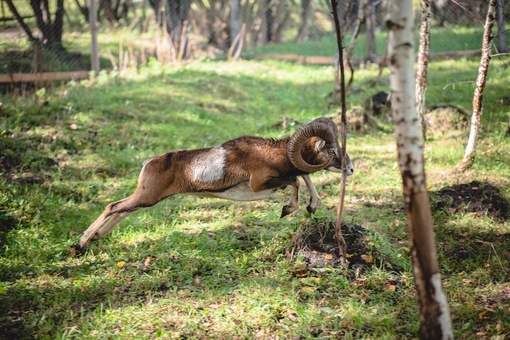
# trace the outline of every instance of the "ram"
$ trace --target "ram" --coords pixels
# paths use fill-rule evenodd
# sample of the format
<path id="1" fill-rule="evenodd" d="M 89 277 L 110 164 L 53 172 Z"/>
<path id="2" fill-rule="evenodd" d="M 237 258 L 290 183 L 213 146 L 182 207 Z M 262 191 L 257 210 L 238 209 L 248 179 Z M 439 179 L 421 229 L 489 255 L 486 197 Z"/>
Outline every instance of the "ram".
<path id="1" fill-rule="evenodd" d="M 290 186 L 293 192 L 289 203 L 283 207 L 281 217 L 285 216 L 295 211 L 299 204 L 298 192 L 300 183 L 298 177 L 302 177 L 310 193 L 310 203 L 306 209 L 311 213 L 315 212 L 319 204 L 319 197 L 308 175 L 323 169 L 335 172 L 342 172 L 342 153 L 338 141 L 338 130 L 335 123 L 330 118 L 319 118 L 301 127 L 290 137 L 278 140 L 251 136 L 244 136 L 228 141 L 217 147 L 192 150 L 182 150 L 172 151 L 149 159 L 144 162 L 139 176 L 137 188 L 131 196 L 109 204 L 101 215 L 85 231 L 76 245 L 70 248 L 72 253 L 81 252 L 89 242 L 103 238 L 122 220 L 140 208 L 150 207 L 171 196 L 178 194 L 191 194 L 203 197 L 213 197 L 241 201 L 263 200 L 270 197 L 278 191 Z M 352 175 L 355 168 L 347 155 L 346 170 L 348 175 Z"/>

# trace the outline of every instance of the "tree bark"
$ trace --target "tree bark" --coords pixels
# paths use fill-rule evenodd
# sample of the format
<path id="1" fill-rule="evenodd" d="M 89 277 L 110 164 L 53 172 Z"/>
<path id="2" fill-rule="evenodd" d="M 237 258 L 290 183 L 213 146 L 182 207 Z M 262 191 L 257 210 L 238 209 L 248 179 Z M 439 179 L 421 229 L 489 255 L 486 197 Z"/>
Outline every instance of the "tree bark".
<path id="1" fill-rule="evenodd" d="M 473 106 L 470 134 L 463 159 L 456 167 L 455 170 L 459 172 L 463 172 L 469 169 L 474 163 L 476 156 L 481 125 L 481 118 L 483 111 L 483 93 L 486 82 L 486 78 L 491 57 L 490 51 L 490 47 L 492 28 L 494 23 L 496 10 L 496 4 L 497 0 L 490 0 L 488 10 L 484 27 L 484 31 L 482 45 L 482 54 L 478 71 L 472 104 Z"/>
<path id="2" fill-rule="evenodd" d="M 63 49 L 62 43 L 63 23 L 63 18 L 65 13 L 63 0 L 58 0 L 54 19 L 52 22 L 48 0 L 30 0 L 30 5 L 34 13 L 37 25 L 42 34 L 41 45 L 49 48 L 53 50 L 59 50 Z"/>
<path id="3" fill-rule="evenodd" d="M 52 44 L 55 44 L 60 47 L 62 46 L 63 24 L 63 20 L 65 12 L 64 7 L 64 0 L 58 0 L 57 3 L 57 7 L 55 13 L 55 18 L 52 27 Z"/>
<path id="4" fill-rule="evenodd" d="M 419 310 L 420 327 L 419 334 L 420 339 L 453 339 L 453 333 L 448 305 L 441 283 L 434 238 L 432 220 L 429 199 L 426 189 L 423 148 L 424 144 L 420 126 L 416 111 L 414 68 L 414 47 L 412 9 L 412 0 L 393 0 L 388 2 L 388 16 L 386 22 L 388 32 L 390 71 L 390 85 L 392 92 L 392 109 L 398 153 L 398 161 L 402 179 L 408 229 L 412 250 L 413 272 Z"/>
<path id="5" fill-rule="evenodd" d="M 375 5 L 369 2 L 366 6 L 367 11 L 366 18 L 366 26 L 367 42 L 368 54 L 367 59 L 374 64 L 377 60 L 376 45 L 375 32 L 376 24 Z M 371 0 L 366 0 L 369 1 Z"/>
<path id="6" fill-rule="evenodd" d="M 9 9 L 11 12 L 15 21 L 21 28 L 25 33 L 26 34 L 29 41 L 33 43 L 39 43 L 39 41 L 33 34 L 30 28 L 29 27 L 24 21 L 22 17 L 19 13 L 15 5 L 14 5 L 12 0 L 5 0 Z"/>
<path id="7" fill-rule="evenodd" d="M 506 44 L 505 26 L 504 9 L 504 0 L 497 0 L 497 11 L 498 33 L 498 53 L 506 53 L 508 50 Z"/>
<path id="8" fill-rule="evenodd" d="M 430 49 L 430 25 L 431 11 L 430 0 L 421 0 L 421 15 L 420 36 L 420 40 L 417 64 L 416 81 L 416 108 L 421 127 L 423 139 L 426 140 L 425 108 L 425 101 L 427 86 L 429 53 Z"/>
<path id="9" fill-rule="evenodd" d="M 241 15 L 240 0 L 230 0 L 231 9 L 230 12 L 230 40 L 232 47 L 232 54 L 235 54 L 239 45 L 239 38 L 237 43 L 233 47 L 233 45 L 241 30 Z"/>
<path id="10" fill-rule="evenodd" d="M 187 22 L 189 18 L 189 14 L 191 6 L 191 0 L 165 0 L 164 5 L 165 5 L 166 19 L 166 27 L 167 31 L 170 35 L 173 44 L 176 51 L 185 50 L 184 45 L 186 44 L 187 36 L 185 31 L 187 28 L 186 22 Z"/>
<path id="11" fill-rule="evenodd" d="M 300 26 L 296 40 L 297 42 L 306 41 L 309 39 L 309 26 L 313 13 L 313 0 L 301 0 L 301 22 Z"/>
<path id="12" fill-rule="evenodd" d="M 360 30 L 361 24 L 363 21 L 366 8 L 366 0 L 360 0 L 359 3 L 358 14 L 354 23 L 353 31 L 349 45 L 347 49 L 345 59 L 345 63 L 348 67 L 350 71 L 350 76 L 349 81 L 347 85 L 346 92 L 349 89 L 353 82 L 354 76 L 354 69 L 352 66 L 351 61 L 353 52 Z"/>
<path id="13" fill-rule="evenodd" d="M 337 206 L 337 213 L 335 225 L 335 236 L 338 246 L 338 251 L 341 263 L 344 264 L 346 260 L 347 249 L 347 245 L 341 231 L 341 224 L 344 205 L 345 193 L 345 189 L 347 178 L 347 173 L 345 165 L 347 164 L 346 141 L 346 128 L 347 124 L 346 117 L 346 101 L 345 78 L 343 63 L 342 31 L 338 13 L 338 0 L 331 0 L 332 10 L 334 21 L 337 40 L 338 60 L 342 61 L 339 65 L 339 79 L 341 107 L 342 107 L 341 114 L 341 135 L 342 157 L 342 179 L 339 197 L 339 202 Z"/>
<path id="14" fill-rule="evenodd" d="M 272 34 L 273 32 L 273 23 L 274 19 L 273 10 L 273 1 L 271 0 L 265 0 L 266 2 L 265 12 L 266 34 L 266 43 L 272 42 L 273 38 Z"/>

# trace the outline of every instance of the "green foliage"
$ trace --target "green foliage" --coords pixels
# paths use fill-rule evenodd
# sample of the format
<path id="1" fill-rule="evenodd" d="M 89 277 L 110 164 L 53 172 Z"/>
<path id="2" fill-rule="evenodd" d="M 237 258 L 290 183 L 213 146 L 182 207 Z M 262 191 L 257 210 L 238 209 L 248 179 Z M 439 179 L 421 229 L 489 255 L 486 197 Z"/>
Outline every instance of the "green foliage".
<path id="1" fill-rule="evenodd" d="M 298 257 L 288 258 L 293 238 L 305 225 L 334 219 L 341 176 L 324 172 L 312 176 L 322 198 L 320 209 L 312 218 L 304 212 L 308 194 L 303 193 L 301 210 L 281 220 L 278 213 L 289 197 L 285 194 L 263 202 L 232 202 L 186 196 L 172 197 L 153 208 L 131 215 L 107 237 L 91 245 L 84 256 L 72 259 L 67 250 L 109 202 L 125 197 L 133 191 L 143 159 L 172 149 L 208 147 L 246 133 L 278 138 L 291 134 L 296 127 L 317 117 L 336 113 L 336 107 L 328 108 L 327 94 L 332 90 L 332 69 L 274 62 L 200 63 L 169 67 L 152 61 L 147 68 L 122 74 L 101 74 L 93 80 L 68 85 L 55 91 L 41 90 L 27 98 L 4 98 L 0 120 L 0 338 L 268 338 L 344 338 L 410 339 L 417 335 L 418 319 L 394 135 L 384 132 L 348 133 L 348 151 L 357 168 L 347 185 L 345 222 L 362 225 L 368 232 L 363 235 L 364 247 L 374 261 L 367 270 L 354 272 L 339 267 L 298 275 L 305 265 Z M 488 337 L 509 334 L 509 223 L 484 215 L 434 209 L 434 220 L 443 282 L 450 304 L 457 338 L 473 338 L 477 332 Z M 489 73 L 484 105 L 483 134 L 474 168 L 466 177 L 444 176 L 462 158 L 466 135 L 445 140 L 432 137 L 425 147 L 428 183 L 432 191 L 459 182 L 476 180 L 489 182 L 500 188 L 504 196 L 510 197 L 509 139 L 504 137 L 509 106 L 499 105 L 510 81 L 506 67 L 494 60 Z M 431 62 L 427 104 L 456 104 L 469 111 L 478 62 L 465 60 Z M 349 106 L 362 106 L 365 99 L 381 90 L 388 91 L 387 81 L 376 87 L 369 86 L 377 70 L 357 71 L 354 85 L 348 97 Z"/>

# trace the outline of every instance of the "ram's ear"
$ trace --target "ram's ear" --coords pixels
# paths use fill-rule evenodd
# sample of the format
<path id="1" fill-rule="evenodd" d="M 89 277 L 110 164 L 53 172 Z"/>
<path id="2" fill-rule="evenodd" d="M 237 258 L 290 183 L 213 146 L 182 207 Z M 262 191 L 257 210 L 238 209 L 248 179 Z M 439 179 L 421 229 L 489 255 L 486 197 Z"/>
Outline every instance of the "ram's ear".
<path id="1" fill-rule="evenodd" d="M 324 149 L 326 145 L 326 141 L 322 140 L 318 141 L 317 141 L 315 145 L 315 148 L 318 154 L 319 153 Z"/>

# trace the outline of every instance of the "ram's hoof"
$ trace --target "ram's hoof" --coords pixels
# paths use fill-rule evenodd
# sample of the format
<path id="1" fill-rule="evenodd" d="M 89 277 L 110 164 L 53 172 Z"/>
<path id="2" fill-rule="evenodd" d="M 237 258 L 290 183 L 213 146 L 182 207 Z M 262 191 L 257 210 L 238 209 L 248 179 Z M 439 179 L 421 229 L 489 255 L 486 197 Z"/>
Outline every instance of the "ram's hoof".
<path id="1" fill-rule="evenodd" d="M 307 210 L 310 214 L 314 214 L 316 212 L 317 208 L 318 207 L 313 207 L 309 205 L 308 205 L 306 209 L 307 209 Z"/>
<path id="2" fill-rule="evenodd" d="M 283 207 L 282 212 L 280 218 L 282 218 L 294 212 L 296 209 L 287 205 Z"/>

